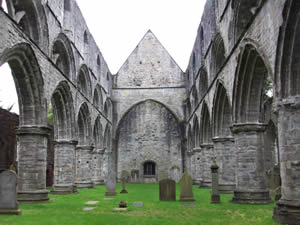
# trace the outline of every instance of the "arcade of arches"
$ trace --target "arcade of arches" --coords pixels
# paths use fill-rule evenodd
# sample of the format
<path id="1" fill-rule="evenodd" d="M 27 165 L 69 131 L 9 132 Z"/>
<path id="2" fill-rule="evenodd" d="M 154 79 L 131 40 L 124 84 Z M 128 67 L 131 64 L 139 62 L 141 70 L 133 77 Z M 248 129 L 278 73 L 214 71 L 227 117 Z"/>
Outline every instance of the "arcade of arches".
<path id="1" fill-rule="evenodd" d="M 112 75 L 84 20 L 75 0 L 54 1 L 18 0 L 6 0 L 7 12 L 0 10 L 0 65 L 8 63 L 12 72 L 19 100 L 20 115 L 16 135 L 17 145 L 18 201 L 40 201 L 49 200 L 46 184 L 47 155 L 50 130 L 47 119 L 48 105 L 53 106 L 54 158 L 54 175 L 52 191 L 56 193 L 73 193 L 78 188 L 91 188 L 95 185 L 106 184 L 108 194 L 115 194 L 116 181 L 120 179 L 122 169 L 129 172 L 131 182 L 158 182 L 161 173 L 166 173 L 177 182 L 186 167 L 195 183 L 208 188 L 211 184 L 210 164 L 215 159 L 220 168 L 219 190 L 223 193 L 233 193 L 232 202 L 246 204 L 267 204 L 271 202 L 270 193 L 280 194 L 274 210 L 274 219 L 284 224 L 299 224 L 300 218 L 300 45 L 300 1 L 293 0 L 208 0 L 205 7 L 187 69 L 183 72 L 150 30 L 146 34 L 117 73 Z M 271 185 L 273 177 L 269 176 L 279 169 L 281 180 L 275 191 Z M 0 152 L 0 170 L 7 169 L 8 165 L 3 159 L 6 153 Z"/>

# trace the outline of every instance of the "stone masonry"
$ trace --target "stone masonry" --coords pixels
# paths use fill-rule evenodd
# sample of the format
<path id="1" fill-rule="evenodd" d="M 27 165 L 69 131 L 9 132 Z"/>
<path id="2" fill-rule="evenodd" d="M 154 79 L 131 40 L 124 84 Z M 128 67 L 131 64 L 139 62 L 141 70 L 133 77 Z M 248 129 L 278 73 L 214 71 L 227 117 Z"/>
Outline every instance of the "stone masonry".
<path id="1" fill-rule="evenodd" d="M 120 178 L 122 170 L 127 170 L 139 182 L 157 182 L 158 171 L 163 171 L 177 182 L 185 167 L 192 176 L 193 181 L 203 187 L 211 186 L 210 164 L 214 158 L 219 166 L 220 181 L 219 190 L 223 193 L 234 192 L 233 202 L 248 204 L 266 204 L 271 202 L 266 176 L 268 171 L 280 165 L 282 198 L 277 202 L 273 217 L 281 223 L 300 224 L 300 179 L 299 175 L 300 161 L 299 101 L 300 97 L 300 21 L 300 4 L 298 0 L 211 0 L 207 1 L 198 30 L 188 67 L 183 72 L 151 31 L 147 32 L 116 75 L 112 75 L 88 28 L 75 0 L 50 0 L 46 1 L 30 0 L 6 0 L 9 12 L 0 11 L 0 65 L 6 63 L 10 65 L 19 97 L 20 111 L 20 122 L 16 132 L 18 159 L 18 201 L 39 201 L 48 200 L 48 192 L 46 188 L 46 171 L 49 128 L 47 124 L 47 108 L 52 105 L 54 116 L 54 179 L 53 192 L 72 193 L 78 188 L 91 188 L 96 184 L 107 183 L 107 195 L 115 195 L 116 180 Z M 274 97 L 266 95 L 270 85 Z"/>

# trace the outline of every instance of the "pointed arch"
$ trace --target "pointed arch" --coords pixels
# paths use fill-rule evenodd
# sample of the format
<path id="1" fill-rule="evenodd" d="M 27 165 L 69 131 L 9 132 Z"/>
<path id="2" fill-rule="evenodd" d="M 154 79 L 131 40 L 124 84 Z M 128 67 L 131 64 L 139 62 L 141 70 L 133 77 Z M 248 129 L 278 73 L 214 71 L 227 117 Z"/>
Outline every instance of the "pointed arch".
<path id="1" fill-rule="evenodd" d="M 15 82 L 17 93 L 19 101 L 20 115 L 20 126 L 29 125 L 47 125 L 46 116 L 46 104 L 44 94 L 44 83 L 41 71 L 38 62 L 34 53 L 30 45 L 23 43 L 16 45 L 9 49 L 6 49 L 0 57 L 0 66 L 7 62 L 11 68 L 13 77 Z"/>
<path id="2" fill-rule="evenodd" d="M 255 0 L 247 1 L 236 0 L 232 1 L 231 6 L 233 10 L 233 14 L 231 23 L 229 28 L 232 34 L 232 36 L 235 42 L 239 39 L 241 35 L 247 27 L 251 20 L 255 14 L 256 11 L 264 0 Z"/>
<path id="3" fill-rule="evenodd" d="M 111 150 L 111 131 L 110 124 L 107 124 L 105 130 L 104 135 L 104 139 L 103 144 L 104 142 L 104 148 L 109 151 Z"/>
<path id="4" fill-rule="evenodd" d="M 52 53 L 51 57 L 54 63 L 60 70 L 63 74 L 71 80 L 74 81 L 75 68 L 75 64 L 73 52 L 72 48 L 71 43 L 66 35 L 62 33 L 61 32 L 55 40 L 52 47 Z"/>
<path id="5" fill-rule="evenodd" d="M 195 147 L 199 147 L 200 142 L 199 141 L 200 136 L 199 133 L 199 123 L 197 115 L 195 115 L 193 121 L 193 127 L 194 145 Z"/>
<path id="6" fill-rule="evenodd" d="M 193 103 L 193 107 L 194 109 L 197 105 L 199 98 L 198 100 L 198 95 L 196 86 L 195 84 L 192 88 Z"/>
<path id="7" fill-rule="evenodd" d="M 218 72 L 223 65 L 225 61 L 226 57 L 225 59 L 226 54 L 224 42 L 222 36 L 218 33 L 215 37 L 212 47 L 212 57 L 211 70 L 214 75 Z"/>
<path id="8" fill-rule="evenodd" d="M 49 37 L 47 17 L 46 16 L 44 7 L 41 1 L 28 0 L 24 1 L 25 0 L 18 0 L 10 1 L 6 0 L 9 14 L 13 18 L 14 18 L 16 22 L 27 35 L 45 52 L 48 54 L 49 50 Z"/>
<path id="9" fill-rule="evenodd" d="M 216 92 L 214 97 L 213 112 L 213 133 L 215 137 L 223 137 L 232 136 L 231 132 L 230 127 L 232 124 L 232 111 L 226 89 L 220 81 L 218 81 L 217 84 Z"/>
<path id="10" fill-rule="evenodd" d="M 74 116 L 75 118 L 75 113 L 73 104 L 73 100 L 70 88 L 67 82 L 68 81 L 63 81 L 61 82 L 60 82 L 55 90 L 52 95 L 51 102 L 53 107 L 54 121 L 54 134 L 56 139 L 61 140 L 71 140 L 74 136 L 73 130 L 75 126 L 75 121 Z"/>
<path id="11" fill-rule="evenodd" d="M 206 93 L 208 89 L 208 77 L 206 69 L 203 66 L 200 70 L 199 88 L 199 99 L 201 100 L 204 96 Z"/>
<path id="12" fill-rule="evenodd" d="M 300 7 L 300 2 L 294 0 L 286 3 L 284 14 L 284 24 L 279 37 L 279 42 L 278 51 L 280 74 L 276 79 L 277 85 L 277 91 L 281 92 L 277 94 L 283 98 L 286 98 L 290 96 L 296 96 L 300 95 L 300 39 L 299 35 L 300 31 L 300 19 L 299 15 Z"/>
<path id="13" fill-rule="evenodd" d="M 89 110 L 87 103 L 83 103 L 80 107 L 77 120 L 78 132 L 78 145 L 90 145 L 91 137 L 91 118 Z"/>
<path id="14" fill-rule="evenodd" d="M 209 112 L 208 107 L 205 101 L 204 100 L 202 107 L 201 114 L 200 131 L 200 144 L 212 143 L 212 134 L 211 123 L 210 116 Z"/>
<path id="15" fill-rule="evenodd" d="M 77 82 L 77 86 L 82 93 L 87 97 L 90 98 L 88 97 L 92 96 L 92 87 L 90 75 L 88 67 L 85 64 L 81 66 L 78 75 Z"/>
<path id="16" fill-rule="evenodd" d="M 101 118 L 99 115 L 95 121 L 93 132 L 94 144 L 94 145 L 96 149 L 100 149 L 103 148 L 103 131 L 101 122 Z"/>
<path id="17" fill-rule="evenodd" d="M 240 54 L 239 61 L 235 77 L 234 89 L 233 94 L 234 98 L 233 101 L 234 123 L 264 122 L 263 103 L 264 103 L 263 96 L 264 91 L 265 81 L 268 75 L 268 70 L 264 61 L 262 57 L 258 52 L 256 47 L 251 44 L 247 43 Z"/>
<path id="18" fill-rule="evenodd" d="M 101 88 L 102 87 L 98 84 L 97 84 L 94 90 L 93 98 L 93 102 L 94 106 L 100 110 L 104 109 L 103 108 L 103 98 Z"/>

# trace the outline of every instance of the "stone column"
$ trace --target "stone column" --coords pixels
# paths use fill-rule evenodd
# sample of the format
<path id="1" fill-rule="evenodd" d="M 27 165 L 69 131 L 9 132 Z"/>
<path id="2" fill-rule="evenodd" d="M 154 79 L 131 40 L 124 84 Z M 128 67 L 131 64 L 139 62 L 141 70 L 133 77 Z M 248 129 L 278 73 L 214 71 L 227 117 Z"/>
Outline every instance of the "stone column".
<path id="1" fill-rule="evenodd" d="M 191 150 L 188 150 L 186 155 L 187 159 L 187 164 L 186 166 L 188 167 L 186 167 L 189 174 L 192 174 L 192 158 L 194 153 L 192 148 Z"/>
<path id="2" fill-rule="evenodd" d="M 102 185 L 104 184 L 103 173 L 102 169 L 103 161 L 104 149 L 95 149 L 92 154 L 92 169 L 93 175 L 92 180 L 94 185 Z"/>
<path id="3" fill-rule="evenodd" d="M 210 143 L 204 143 L 200 145 L 201 149 L 201 156 L 200 161 L 202 173 L 202 181 L 200 185 L 200 187 L 211 187 L 211 168 L 210 170 L 212 156 L 213 154 L 213 145 Z"/>
<path id="4" fill-rule="evenodd" d="M 54 151 L 54 183 L 52 187 L 52 192 L 54 193 L 61 194 L 65 194 L 72 193 L 76 192 L 75 181 L 75 149 L 78 142 L 74 140 L 69 141 L 65 140 L 58 140 L 53 144 L 55 144 Z"/>
<path id="5" fill-rule="evenodd" d="M 18 201 L 48 201 L 48 192 L 46 188 L 46 178 L 47 156 L 48 136 L 51 130 L 47 127 L 27 126 L 25 127 L 19 127 L 16 132 L 17 136 L 18 165 L 18 184 L 17 189 L 18 195 L 17 197 Z"/>
<path id="6" fill-rule="evenodd" d="M 75 183 L 78 189 L 79 188 L 93 188 L 92 175 L 92 154 L 93 146 L 87 145 L 81 145 L 76 147 L 76 174 Z"/>
<path id="7" fill-rule="evenodd" d="M 191 175 L 193 179 L 193 184 L 199 185 L 201 183 L 202 177 L 202 173 L 200 161 L 201 157 L 201 148 L 199 147 L 195 147 L 193 150 L 193 154 L 192 159 L 193 157 L 192 164 L 192 171 Z"/>
<path id="8" fill-rule="evenodd" d="M 264 133 L 266 126 L 265 124 L 257 123 L 245 123 L 241 124 L 234 124 L 232 128 L 232 132 L 234 133 L 235 143 L 235 148 L 237 160 L 236 175 L 236 188 L 234 192 L 234 196 L 232 202 L 238 203 L 259 204 L 266 204 L 272 202 L 269 195 L 265 178 L 264 157 Z"/>
<path id="9" fill-rule="evenodd" d="M 108 161 L 108 170 L 106 182 L 106 191 L 105 196 L 115 196 L 117 194 L 116 191 L 116 175 L 115 166 L 113 160 L 113 153 L 110 149 L 106 149 L 107 153 Z"/>
<path id="10" fill-rule="evenodd" d="M 214 137 L 213 140 L 214 145 L 214 149 L 216 156 L 216 162 L 219 167 L 219 189 L 220 193 L 233 193 L 233 192 L 235 188 L 235 175 L 236 159 L 236 155 L 234 145 L 234 141 L 233 137 Z"/>
<path id="11" fill-rule="evenodd" d="M 211 203 L 214 204 L 220 203 L 220 199 L 219 184 L 219 176 L 218 169 L 219 169 L 218 165 L 217 165 L 215 160 L 214 160 L 211 166 L 212 182 L 211 199 Z"/>
<path id="12" fill-rule="evenodd" d="M 287 99 L 286 102 L 287 103 L 279 105 L 278 114 L 278 136 L 279 140 L 280 162 L 280 171 L 282 184 L 281 185 L 281 198 L 278 202 L 274 210 L 274 214 L 273 218 L 279 222 L 285 224 L 300 224 L 300 104 L 295 103 L 295 99 L 293 99 L 292 103 L 288 103 Z"/>

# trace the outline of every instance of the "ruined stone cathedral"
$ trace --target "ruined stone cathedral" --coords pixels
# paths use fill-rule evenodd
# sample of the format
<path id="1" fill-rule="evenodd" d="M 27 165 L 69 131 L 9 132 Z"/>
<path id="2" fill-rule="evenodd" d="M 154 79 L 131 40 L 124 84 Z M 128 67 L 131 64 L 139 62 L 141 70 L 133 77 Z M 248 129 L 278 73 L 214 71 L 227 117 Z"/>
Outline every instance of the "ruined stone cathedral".
<path id="1" fill-rule="evenodd" d="M 234 193 L 233 202 L 247 204 L 266 204 L 271 202 L 268 174 L 276 168 L 280 168 L 281 182 L 281 197 L 277 202 L 273 217 L 281 223 L 299 224 L 300 218 L 300 0 L 207 0 L 188 66 L 184 71 L 179 67 L 153 33 L 149 30 L 117 73 L 112 75 L 87 26 L 75 0 L 6 0 L 8 11 L 0 10 L 0 65 L 8 63 L 12 71 L 19 99 L 20 119 L 16 132 L 18 155 L 18 201 L 41 201 L 49 199 L 46 187 L 46 171 L 49 128 L 47 118 L 48 107 L 52 104 L 54 117 L 54 177 L 53 192 L 72 193 L 78 188 L 91 188 L 95 185 L 106 183 L 108 194 L 112 194 L 123 170 L 129 171 L 131 182 L 157 182 L 161 173 L 166 173 L 177 182 L 186 168 L 191 175 L 195 183 L 208 188 L 211 184 L 210 165 L 214 159 L 220 167 L 219 188 L 222 193 Z M 0 170 L 5 169 L 4 164 L 0 164 Z"/>

